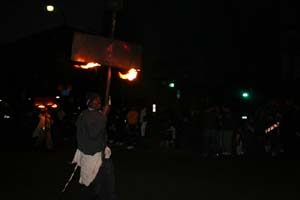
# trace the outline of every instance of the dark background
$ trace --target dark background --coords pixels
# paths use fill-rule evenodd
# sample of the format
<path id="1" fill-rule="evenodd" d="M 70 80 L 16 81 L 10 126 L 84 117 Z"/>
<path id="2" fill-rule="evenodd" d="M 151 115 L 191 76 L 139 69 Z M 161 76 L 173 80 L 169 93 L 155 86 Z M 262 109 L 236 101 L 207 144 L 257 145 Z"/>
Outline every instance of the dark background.
<path id="1" fill-rule="evenodd" d="M 218 0 L 212 1 L 183 1 L 143 2 L 135 0 L 123 1 L 121 8 L 117 13 L 117 20 L 115 34 L 115 39 L 141 45 L 143 49 L 143 58 L 142 71 L 138 81 L 131 83 L 119 80 L 116 76 L 117 70 L 113 73 L 112 88 L 111 93 L 118 99 L 136 96 L 135 100 L 156 100 L 160 94 L 168 91 L 167 84 L 173 79 L 177 85 L 171 95 L 180 89 L 182 98 L 195 98 L 208 94 L 224 96 L 234 95 L 243 88 L 254 89 L 258 95 L 294 95 L 300 75 L 299 67 L 298 26 L 297 5 L 290 1 L 273 1 L 269 0 L 257 1 Z M 106 5 L 115 1 L 99 0 L 77 1 L 52 1 L 56 6 L 56 11 L 48 14 L 43 7 L 50 1 L 29 2 L 25 1 L 11 1 L 3 3 L 1 15 L 1 44 L 2 54 L 1 90 L 7 93 L 19 93 L 24 90 L 33 95 L 41 95 L 48 92 L 55 93 L 59 84 L 71 84 L 74 91 L 83 91 L 91 87 L 99 89 L 104 94 L 106 79 L 105 68 L 92 72 L 84 72 L 73 68 L 70 59 L 73 31 L 81 31 L 108 37 L 111 33 L 111 9 Z"/>
<path id="2" fill-rule="evenodd" d="M 184 111 L 189 107 L 204 105 L 208 97 L 213 97 L 221 102 L 241 103 L 239 96 L 242 90 L 252 91 L 250 101 L 245 101 L 241 104 L 253 112 L 252 103 L 259 104 L 274 98 L 299 97 L 300 60 L 299 55 L 299 16 L 296 1 L 246 0 L 214 0 L 206 1 L 186 0 L 158 1 L 124 0 L 122 8 L 118 11 L 115 38 L 126 42 L 140 44 L 143 48 L 143 64 L 139 79 L 131 83 L 121 80 L 117 76 L 118 69 L 113 70 L 111 94 L 113 105 L 130 104 L 150 105 L 157 102 L 159 112 L 162 104 L 172 107 L 177 112 L 178 100 Z M 26 196 L 30 199 L 75 199 L 78 195 L 78 172 L 66 193 L 62 194 L 61 190 L 72 173 L 73 167 L 70 163 L 76 147 L 71 140 L 67 140 L 56 146 L 53 152 L 32 150 L 31 133 L 38 121 L 34 114 L 25 116 L 28 112 L 18 100 L 40 96 L 53 96 L 59 93 L 58 86 L 72 86 L 72 96 L 84 98 L 84 93 L 88 90 L 97 90 L 104 95 L 106 86 L 106 67 L 91 71 L 78 70 L 74 68 L 70 59 L 73 31 L 80 31 L 109 37 L 111 30 L 111 10 L 105 5 L 109 2 L 102 0 L 56 0 L 56 13 L 46 13 L 44 7 L 47 1 L 10 0 L 1 2 L 0 22 L 1 26 L 0 36 L 1 68 L 0 74 L 1 124 L 3 138 L 1 140 L 1 157 L 5 159 L 1 169 L 5 172 L 2 186 L 5 195 L 12 199 L 20 199 Z M 182 148 L 165 151 L 158 148 L 159 127 L 150 126 L 150 141 L 146 141 L 144 147 L 131 151 L 112 146 L 116 172 L 118 193 L 122 199 L 182 199 L 188 197 L 195 197 L 214 199 L 229 197 L 233 199 L 286 199 L 298 196 L 299 180 L 299 168 L 298 155 L 292 158 L 262 158 L 204 159 L 200 155 L 198 135 L 202 120 L 196 119 L 193 123 L 194 127 L 188 124 L 182 135 L 178 135 Z M 21 114 L 16 124 L 6 102 L 13 103 Z M 161 125 L 167 117 L 153 114 L 154 124 Z M 169 81 L 175 81 L 175 88 L 168 88 Z M 181 94 L 180 101 L 175 97 L 179 90 Z M 8 115 L 13 119 L 1 118 Z M 291 144 L 300 142 L 296 139 Z"/>

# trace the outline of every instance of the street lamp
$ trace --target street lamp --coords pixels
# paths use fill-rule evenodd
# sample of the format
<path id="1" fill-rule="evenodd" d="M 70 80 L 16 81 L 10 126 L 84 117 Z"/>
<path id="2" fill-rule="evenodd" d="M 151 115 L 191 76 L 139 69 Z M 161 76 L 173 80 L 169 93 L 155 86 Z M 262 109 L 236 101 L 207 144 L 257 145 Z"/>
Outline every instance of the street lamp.
<path id="1" fill-rule="evenodd" d="M 54 5 L 50 4 L 46 5 L 46 10 L 49 12 L 53 12 L 55 9 Z"/>

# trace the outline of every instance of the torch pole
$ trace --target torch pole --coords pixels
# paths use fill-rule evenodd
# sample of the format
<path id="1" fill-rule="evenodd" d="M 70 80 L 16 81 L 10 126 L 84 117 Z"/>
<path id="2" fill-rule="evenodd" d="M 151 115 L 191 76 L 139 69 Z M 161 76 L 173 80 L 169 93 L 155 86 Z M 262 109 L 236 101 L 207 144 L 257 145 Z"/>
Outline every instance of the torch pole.
<path id="1" fill-rule="evenodd" d="M 113 44 L 114 36 L 116 21 L 117 9 L 113 9 L 112 18 L 112 22 L 111 39 L 111 47 L 110 56 L 109 56 L 111 60 L 109 61 L 112 61 L 113 51 Z M 110 90 L 111 80 L 111 71 L 112 66 L 110 65 L 108 66 L 107 79 L 106 89 L 105 100 L 105 104 L 108 105 L 109 103 Z"/>
<path id="2" fill-rule="evenodd" d="M 109 95 L 110 90 L 111 76 L 111 66 L 108 66 L 107 80 L 106 89 L 105 101 L 105 105 L 108 105 L 109 103 L 109 97 L 110 93 Z"/>

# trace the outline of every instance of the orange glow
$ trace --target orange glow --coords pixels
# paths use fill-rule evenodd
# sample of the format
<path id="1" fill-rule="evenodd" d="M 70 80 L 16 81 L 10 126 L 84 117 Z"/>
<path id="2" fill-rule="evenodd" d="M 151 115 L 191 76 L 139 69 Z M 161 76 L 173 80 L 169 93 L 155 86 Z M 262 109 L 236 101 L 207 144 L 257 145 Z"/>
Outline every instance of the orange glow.
<path id="1" fill-rule="evenodd" d="M 58 105 L 56 103 L 48 102 L 46 105 L 42 104 L 35 104 L 37 105 L 34 105 L 40 109 L 45 109 L 46 107 L 57 108 L 58 108 Z"/>
<path id="2" fill-rule="evenodd" d="M 38 108 L 42 110 L 45 110 L 49 108 L 53 108 L 54 109 L 59 107 L 59 105 L 57 103 L 55 98 L 53 97 L 36 97 L 34 101 L 34 105 L 37 109 Z"/>
<path id="3" fill-rule="evenodd" d="M 56 104 L 51 105 L 52 108 L 57 108 L 59 106 Z"/>
<path id="4" fill-rule="evenodd" d="M 139 70 L 137 70 L 133 68 L 132 68 L 126 73 L 128 74 L 123 74 L 119 72 L 119 77 L 123 79 L 127 79 L 127 80 L 131 81 L 135 79 L 136 79 L 137 75 Z"/>
<path id="5" fill-rule="evenodd" d="M 89 62 L 91 63 L 87 63 L 86 65 L 77 65 L 77 64 L 73 66 L 77 68 L 88 69 L 98 67 L 102 66 L 101 65 L 101 64 L 93 62 Z"/>
<path id="6" fill-rule="evenodd" d="M 41 109 L 45 108 L 45 105 L 37 105 L 37 107 Z"/>
<path id="7" fill-rule="evenodd" d="M 58 105 L 56 103 L 50 102 L 45 103 L 47 104 L 38 104 L 40 103 L 35 104 L 36 107 L 40 109 L 45 109 L 46 107 L 57 108 L 58 108 Z"/>

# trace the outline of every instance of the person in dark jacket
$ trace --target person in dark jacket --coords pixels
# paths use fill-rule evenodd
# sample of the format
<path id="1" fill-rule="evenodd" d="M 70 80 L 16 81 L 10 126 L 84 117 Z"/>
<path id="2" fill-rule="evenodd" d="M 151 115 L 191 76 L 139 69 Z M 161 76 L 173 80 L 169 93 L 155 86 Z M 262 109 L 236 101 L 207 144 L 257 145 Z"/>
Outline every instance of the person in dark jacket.
<path id="1" fill-rule="evenodd" d="M 75 163 L 80 167 L 80 177 L 79 182 L 81 185 L 81 199 L 89 200 L 91 199 L 112 200 L 116 199 L 114 170 L 112 161 L 110 157 L 111 151 L 107 144 L 107 134 L 106 130 L 107 120 L 107 116 L 109 109 L 109 105 L 104 106 L 102 109 L 100 96 L 96 93 L 88 93 L 86 103 L 88 108 L 82 111 L 78 117 L 76 123 L 77 133 L 76 131 L 77 141 L 77 149 L 73 161 Z"/>

